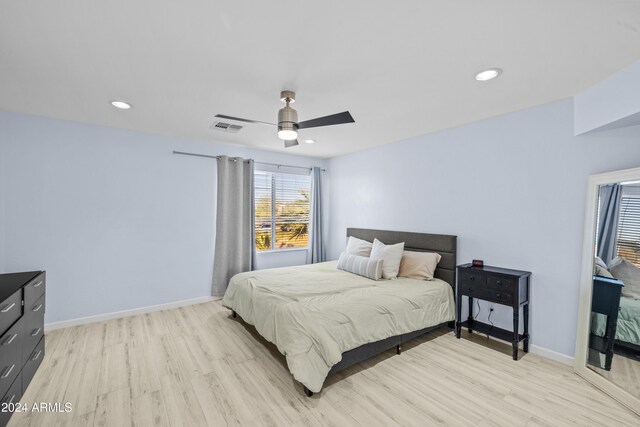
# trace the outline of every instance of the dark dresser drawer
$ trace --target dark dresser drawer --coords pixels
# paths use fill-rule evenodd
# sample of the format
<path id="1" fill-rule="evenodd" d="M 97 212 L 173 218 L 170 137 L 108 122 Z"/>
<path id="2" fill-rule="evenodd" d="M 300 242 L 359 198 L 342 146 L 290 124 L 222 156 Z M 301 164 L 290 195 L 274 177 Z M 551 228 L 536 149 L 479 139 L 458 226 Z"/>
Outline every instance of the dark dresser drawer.
<path id="1" fill-rule="evenodd" d="M 41 363 L 44 357 L 45 353 L 45 341 L 44 336 L 39 342 L 33 351 L 26 360 L 22 373 L 22 395 L 25 392 L 30 382 Z"/>
<path id="2" fill-rule="evenodd" d="M 44 334 L 44 317 L 45 295 L 42 295 L 38 300 L 30 305 L 25 305 L 25 313 L 22 320 L 24 334 L 23 343 L 22 364 L 26 363 L 29 356 L 40 341 Z"/>
<path id="3" fill-rule="evenodd" d="M 15 404 L 19 402 L 22 396 L 22 385 L 21 378 L 18 376 L 8 389 L 6 393 L 0 402 L 0 407 L 6 404 Z M 5 426 L 8 422 L 13 412 L 8 411 L 6 412 L 0 411 L 0 426 Z M 14 409 L 12 408 L 3 408 L 6 409 Z"/>
<path id="4" fill-rule="evenodd" d="M 0 335 L 4 334 L 22 314 L 22 299 L 21 290 L 18 290 L 0 304 Z"/>
<path id="5" fill-rule="evenodd" d="M 45 276 L 44 272 L 39 275 L 30 281 L 31 282 L 24 287 L 24 296 L 25 306 L 29 306 L 35 302 L 45 293 L 46 283 Z"/>
<path id="6" fill-rule="evenodd" d="M 0 339 L 0 396 L 5 394 L 14 380 L 20 372 L 22 367 L 22 337 L 21 322 L 17 322 L 14 326 L 7 331 Z"/>
<path id="7" fill-rule="evenodd" d="M 513 279 L 507 277 L 492 275 L 487 275 L 486 288 L 493 290 L 500 291 L 502 292 L 507 291 L 513 293 L 513 289 L 515 282 Z"/>
<path id="8" fill-rule="evenodd" d="M 15 405 L 20 399 L 43 359 L 45 342 L 44 333 L 45 292 L 46 288 L 46 274 L 43 270 L 0 274 L 0 401 L 6 403 L 11 402 Z M 0 412 L 0 427 L 4 427 L 9 422 L 12 412 Z"/>
<path id="9" fill-rule="evenodd" d="M 465 270 L 459 271 L 459 277 L 458 279 L 460 284 L 475 286 L 483 286 L 486 281 L 486 274 L 482 271 L 471 271 Z"/>

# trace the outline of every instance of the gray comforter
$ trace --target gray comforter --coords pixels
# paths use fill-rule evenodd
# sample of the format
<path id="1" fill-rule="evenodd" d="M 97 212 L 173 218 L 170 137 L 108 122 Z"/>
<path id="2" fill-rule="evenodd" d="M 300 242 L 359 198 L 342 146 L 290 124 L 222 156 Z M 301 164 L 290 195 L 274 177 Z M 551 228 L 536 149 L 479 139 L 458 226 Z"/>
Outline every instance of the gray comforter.
<path id="1" fill-rule="evenodd" d="M 341 360 L 342 353 L 371 342 L 437 325 L 454 319 L 454 301 L 452 287 L 442 280 L 425 281 L 405 278 L 375 281 L 337 269 L 336 261 L 317 264 L 247 272 L 233 276 L 223 299 L 223 305 L 237 312 L 247 323 L 252 324 L 263 337 L 276 345 L 278 349 L 286 358 L 289 369 L 295 379 L 314 392 L 319 392 L 331 367 Z"/>

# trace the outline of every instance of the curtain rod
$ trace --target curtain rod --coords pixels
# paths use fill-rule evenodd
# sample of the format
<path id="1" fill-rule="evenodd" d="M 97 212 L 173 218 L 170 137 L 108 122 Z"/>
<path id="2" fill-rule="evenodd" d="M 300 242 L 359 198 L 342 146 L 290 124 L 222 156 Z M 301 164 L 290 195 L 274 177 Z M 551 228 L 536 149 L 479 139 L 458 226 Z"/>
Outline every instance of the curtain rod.
<path id="1" fill-rule="evenodd" d="M 173 153 L 174 154 L 190 156 L 218 159 L 222 156 L 220 155 L 215 156 L 211 155 L 207 155 L 195 153 L 183 152 L 174 150 Z M 270 163 L 264 162 L 254 161 L 254 163 L 265 165 L 270 165 L 272 166 L 292 168 L 307 169 L 311 171 L 312 167 L 305 167 L 289 165 Z M 321 169 L 321 171 L 325 171 L 325 169 Z"/>

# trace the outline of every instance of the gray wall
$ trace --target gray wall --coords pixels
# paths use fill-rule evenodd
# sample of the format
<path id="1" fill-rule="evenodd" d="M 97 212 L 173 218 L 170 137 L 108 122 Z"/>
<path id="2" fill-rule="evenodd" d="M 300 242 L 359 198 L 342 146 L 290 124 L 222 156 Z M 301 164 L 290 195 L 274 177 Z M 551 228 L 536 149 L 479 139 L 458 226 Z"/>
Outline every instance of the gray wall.
<path id="1" fill-rule="evenodd" d="M 7 179 L 5 162 L 6 156 L 4 152 L 5 142 L 8 138 L 7 131 L 6 116 L 0 114 L 0 272 L 5 271 L 5 255 L 6 247 L 5 224 L 5 207 L 6 203 L 5 198 L 5 183 Z"/>
<path id="2" fill-rule="evenodd" d="M 640 127 L 578 137 L 574 137 L 572 100 L 560 102 L 516 113 L 330 160 L 332 191 L 330 212 L 329 253 L 335 259 L 345 246 L 345 230 L 348 226 L 454 234 L 458 236 L 459 263 L 469 262 L 474 258 L 483 259 L 488 264 L 532 271 L 532 344 L 567 355 L 574 356 L 579 290 L 579 276 L 587 176 L 596 173 L 640 166 Z M 491 320 L 505 328 L 511 324 L 510 311 L 497 307 Z M 486 322 L 488 309 L 484 305 L 478 319 Z"/>
<path id="3" fill-rule="evenodd" d="M 46 269 L 48 276 L 46 323 L 159 304 L 209 295 L 212 270 L 215 212 L 216 160 L 173 155 L 171 150 L 250 157 L 260 161 L 300 165 L 325 165 L 321 160 L 246 149 L 224 144 L 200 141 L 190 141 L 116 129 L 23 115 L 0 112 L 2 166 L 0 192 L 5 219 L 0 224 L 7 227 L 0 246 L 8 248 L 0 257 L 2 271 Z M 258 265 L 263 266 L 304 263 L 305 257 L 295 251 L 259 256 Z"/>

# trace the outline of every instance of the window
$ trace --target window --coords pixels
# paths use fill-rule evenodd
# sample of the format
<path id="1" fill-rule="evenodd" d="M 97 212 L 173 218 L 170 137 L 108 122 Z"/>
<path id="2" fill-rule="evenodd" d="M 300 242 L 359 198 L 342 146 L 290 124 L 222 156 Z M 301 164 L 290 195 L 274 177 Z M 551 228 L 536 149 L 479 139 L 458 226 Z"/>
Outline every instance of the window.
<path id="1" fill-rule="evenodd" d="M 640 187 L 636 186 L 624 186 L 623 193 L 621 201 L 620 214 L 618 226 L 617 245 L 617 255 L 626 259 L 635 265 L 640 267 Z"/>
<path id="2" fill-rule="evenodd" d="M 255 171 L 255 233 L 256 247 L 258 251 L 308 247 L 311 176 L 276 172 Z"/>

